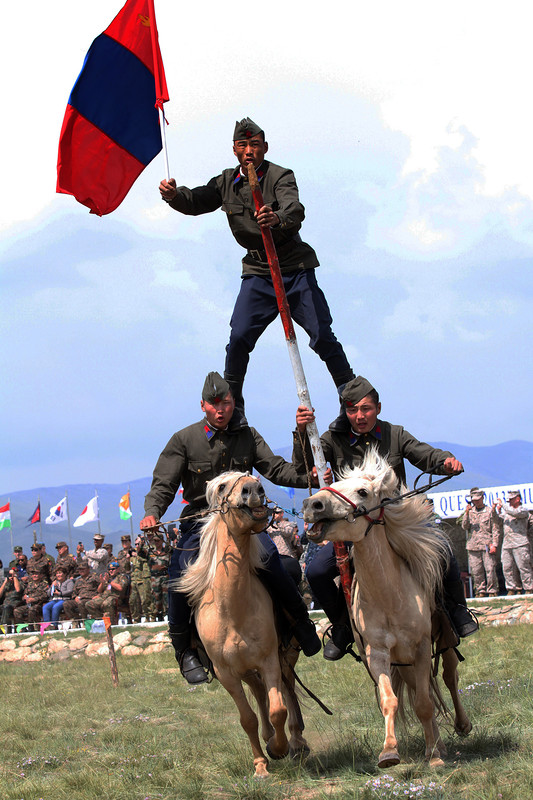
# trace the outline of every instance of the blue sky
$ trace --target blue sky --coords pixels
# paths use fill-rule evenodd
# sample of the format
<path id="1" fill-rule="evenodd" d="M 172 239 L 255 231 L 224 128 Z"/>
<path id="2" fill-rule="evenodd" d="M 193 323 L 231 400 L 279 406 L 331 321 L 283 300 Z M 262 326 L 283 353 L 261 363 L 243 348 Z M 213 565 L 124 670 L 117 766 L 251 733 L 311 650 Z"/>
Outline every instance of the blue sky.
<path id="1" fill-rule="evenodd" d="M 201 8 L 156 0 L 160 41 L 171 99 L 167 105 L 170 170 L 180 184 L 198 186 L 234 162 L 231 141 L 235 119 L 248 115 L 265 127 L 272 161 L 294 169 L 307 213 L 301 236 L 316 249 L 321 265 L 316 274 L 332 309 L 335 331 L 356 371 L 368 377 L 381 392 L 384 416 L 425 440 L 489 445 L 512 439 L 533 440 L 531 405 L 531 261 L 533 245 L 533 115 L 530 102 L 531 47 L 525 7 L 517 1 L 502 7 L 480 2 L 336 3 L 330 11 L 299 2 L 271 2 L 266 9 L 206 2 Z M 70 483 L 127 481 L 149 474 L 170 433 L 199 418 L 199 394 L 207 371 L 222 370 L 232 307 L 239 288 L 241 251 L 232 238 L 222 211 L 194 219 L 178 215 L 160 201 L 157 186 L 165 171 L 161 155 L 150 164 L 117 211 L 100 220 L 69 196 L 55 194 L 57 143 L 67 99 L 89 45 L 120 9 L 121 2 L 55 0 L 53 6 L 22 1 L 10 10 L 11 39 L 0 54 L 4 74 L 17 74 L 20 80 L 6 87 L 0 257 L 3 312 L 0 325 L 2 384 L 0 499 L 17 490 Z M 245 390 L 248 417 L 274 448 L 289 444 L 297 400 L 281 324 L 275 321 L 252 354 Z M 325 429 L 338 410 L 333 385 L 323 364 L 308 348 L 305 333 L 296 331 L 320 430 Z"/>

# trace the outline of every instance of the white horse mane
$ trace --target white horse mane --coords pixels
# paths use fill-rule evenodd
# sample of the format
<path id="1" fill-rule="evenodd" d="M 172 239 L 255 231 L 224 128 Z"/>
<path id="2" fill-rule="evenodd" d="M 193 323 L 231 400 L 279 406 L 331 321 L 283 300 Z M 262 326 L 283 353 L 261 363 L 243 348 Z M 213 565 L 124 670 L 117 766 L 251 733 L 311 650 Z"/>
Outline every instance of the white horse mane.
<path id="1" fill-rule="evenodd" d="M 169 589 L 187 593 L 191 607 L 195 608 L 201 600 L 206 590 L 212 586 L 215 576 L 217 564 L 217 538 L 220 525 L 226 525 L 226 517 L 221 511 L 221 500 L 228 500 L 228 494 L 224 493 L 221 498 L 219 493 L 227 483 L 230 495 L 241 477 L 245 478 L 246 474 L 238 472 L 225 472 L 208 482 L 206 489 L 206 496 L 209 514 L 200 524 L 200 547 L 198 557 L 194 562 L 189 565 L 180 578 L 169 582 Z M 263 549 L 257 536 L 251 535 L 249 559 L 249 569 L 254 572 L 261 567 L 261 556 Z M 251 518 L 251 526 L 254 524 Z"/>
<path id="2" fill-rule="evenodd" d="M 431 512 L 423 496 L 415 495 L 384 507 L 384 529 L 390 546 L 407 564 L 414 578 L 427 593 L 431 602 L 435 595 L 435 590 L 441 590 L 443 569 L 449 558 L 450 548 L 447 537 L 431 522 Z M 361 466 L 343 470 L 341 476 L 344 493 L 352 493 L 356 488 L 353 484 L 362 480 L 370 481 L 374 496 L 369 507 L 377 506 L 382 499 L 398 497 L 407 489 L 404 485 L 398 486 L 397 476 L 392 468 L 373 447 L 365 456 Z"/>

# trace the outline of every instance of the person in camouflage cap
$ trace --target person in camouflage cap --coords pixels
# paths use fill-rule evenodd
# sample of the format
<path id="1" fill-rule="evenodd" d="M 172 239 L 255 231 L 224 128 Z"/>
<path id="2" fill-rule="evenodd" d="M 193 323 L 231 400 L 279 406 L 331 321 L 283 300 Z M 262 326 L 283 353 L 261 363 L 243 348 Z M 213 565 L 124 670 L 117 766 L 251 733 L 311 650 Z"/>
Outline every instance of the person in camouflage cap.
<path id="1" fill-rule="evenodd" d="M 89 600 L 85 604 L 87 613 L 94 618 L 100 618 L 108 614 L 113 625 L 118 624 L 118 607 L 126 598 L 129 586 L 129 577 L 120 571 L 119 563 L 115 561 L 108 564 L 108 571 L 101 577 L 96 596 Z"/>
<path id="2" fill-rule="evenodd" d="M 24 604 L 23 598 L 24 590 L 23 584 L 19 579 L 17 568 L 14 567 L 9 570 L 9 574 L 0 586 L 0 622 L 4 628 L 5 633 L 12 632 L 14 619 L 13 614 L 15 608 Z"/>
<path id="3" fill-rule="evenodd" d="M 251 352 L 264 331 L 279 313 L 261 230 L 266 227 L 272 232 L 291 316 L 308 333 L 310 346 L 325 363 L 337 387 L 352 379 L 354 375 L 343 349 L 331 329 L 332 317 L 325 297 L 316 280 L 315 269 L 319 264 L 314 248 L 302 241 L 299 233 L 305 214 L 300 200 L 294 173 L 267 160 L 268 143 L 261 127 L 247 117 L 236 122 L 233 137 L 233 152 L 238 162 L 237 167 L 226 169 L 206 185 L 190 189 L 184 186 L 177 187 L 174 179 L 161 181 L 159 188 L 162 198 L 175 210 L 187 215 L 200 215 L 221 208 L 225 212 L 234 239 L 247 251 L 242 260 L 242 282 L 230 322 L 231 334 L 226 350 L 225 377 L 230 383 L 238 409 L 244 410 L 242 388 Z M 247 177 L 249 164 L 255 168 L 265 205 L 257 213 Z"/>
<path id="4" fill-rule="evenodd" d="M 83 620 L 88 617 L 86 606 L 87 601 L 91 600 L 97 596 L 100 581 L 98 577 L 90 571 L 89 563 L 87 559 L 81 559 L 78 563 L 78 570 L 80 575 L 75 584 L 72 598 L 65 600 L 63 608 L 63 615 L 66 619 L 75 620 L 79 619 Z"/>
<path id="5" fill-rule="evenodd" d="M 163 541 L 163 536 L 158 530 L 153 537 L 152 544 L 148 546 L 141 546 L 139 551 L 140 555 L 146 558 L 148 562 L 150 572 L 151 594 L 153 605 L 153 613 L 157 621 L 162 621 L 168 612 L 168 591 L 169 569 L 171 554 L 171 547 Z"/>
<path id="6" fill-rule="evenodd" d="M 42 572 L 36 570 L 30 572 L 30 579 L 23 596 L 24 604 L 14 608 L 13 616 L 15 625 L 28 621 L 30 630 L 34 630 L 33 624 L 42 620 L 42 609 L 43 605 L 48 599 L 48 592 L 49 584 Z"/>

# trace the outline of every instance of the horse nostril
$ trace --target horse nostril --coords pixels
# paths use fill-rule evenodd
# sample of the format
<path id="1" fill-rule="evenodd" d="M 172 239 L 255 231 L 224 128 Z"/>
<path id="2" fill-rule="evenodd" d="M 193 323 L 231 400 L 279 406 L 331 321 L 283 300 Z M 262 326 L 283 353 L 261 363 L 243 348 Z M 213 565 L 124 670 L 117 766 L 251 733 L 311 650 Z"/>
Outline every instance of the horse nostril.
<path id="1" fill-rule="evenodd" d="M 322 511 L 324 508 L 322 501 L 317 500 L 312 502 L 312 509 L 315 511 Z"/>

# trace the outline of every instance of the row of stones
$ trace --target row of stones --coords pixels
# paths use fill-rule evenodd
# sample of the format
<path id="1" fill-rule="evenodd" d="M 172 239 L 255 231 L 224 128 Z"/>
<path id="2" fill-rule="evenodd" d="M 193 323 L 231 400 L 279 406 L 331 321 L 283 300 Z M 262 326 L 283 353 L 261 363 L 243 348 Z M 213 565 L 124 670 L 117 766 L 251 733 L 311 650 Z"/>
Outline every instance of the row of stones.
<path id="1" fill-rule="evenodd" d="M 82 635 L 71 637 L 54 638 L 37 634 L 18 637 L 0 639 L 0 661 L 14 662 L 19 661 L 31 662 L 45 659 L 62 660 L 84 656 L 90 657 L 108 654 L 107 639 L 103 636 L 88 638 Z M 171 649 L 170 639 L 166 630 L 156 634 L 142 633 L 136 635 L 128 631 L 123 631 L 113 636 L 115 650 L 125 656 L 155 653 Z M 533 624 L 533 602 L 529 601 L 494 608 L 490 604 L 477 606 L 475 610 L 481 625 L 493 626 L 523 623 Z M 326 626 L 326 619 L 316 620 L 319 635 Z"/>
<path id="2" fill-rule="evenodd" d="M 36 635 L 29 635 L 19 639 L 9 638 L 0 641 L 0 661 L 14 662 L 18 661 L 31 662 L 45 659 L 62 660 L 84 656 L 108 655 L 107 637 L 98 636 L 96 640 L 92 637 L 90 639 L 80 635 L 73 638 L 53 638 Z M 154 635 L 150 634 L 140 634 L 136 636 L 129 631 L 123 631 L 113 636 L 114 650 L 126 656 L 155 653 L 171 648 L 169 636 L 166 632 L 161 632 Z"/>

